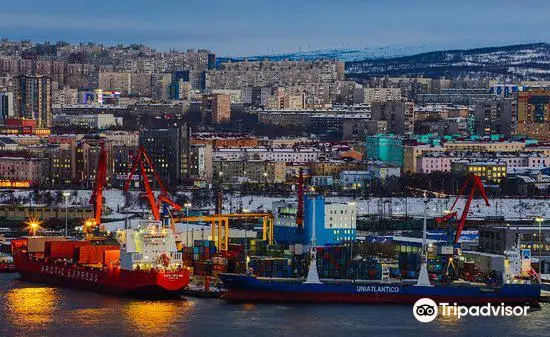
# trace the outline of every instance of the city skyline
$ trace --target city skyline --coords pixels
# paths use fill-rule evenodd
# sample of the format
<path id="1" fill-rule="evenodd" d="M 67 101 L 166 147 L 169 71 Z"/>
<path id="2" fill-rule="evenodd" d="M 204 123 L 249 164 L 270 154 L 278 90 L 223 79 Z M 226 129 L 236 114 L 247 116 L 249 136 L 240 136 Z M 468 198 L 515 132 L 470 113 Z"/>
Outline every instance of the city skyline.
<path id="1" fill-rule="evenodd" d="M 196 48 L 209 48 L 221 56 L 248 56 L 325 49 L 352 49 L 394 47 L 420 52 L 440 49 L 456 49 L 513 44 L 549 40 L 550 35 L 545 27 L 549 21 L 545 15 L 550 9 L 550 4 L 527 1 L 522 3 L 522 15 L 517 15 L 516 4 L 491 1 L 478 2 L 466 1 L 451 4 L 428 1 L 407 2 L 398 0 L 391 5 L 378 1 L 362 1 L 350 0 L 342 2 L 305 0 L 298 3 L 283 0 L 275 4 L 258 3 L 246 0 L 236 3 L 216 2 L 189 4 L 171 2 L 163 7 L 152 3 L 131 7 L 130 2 L 125 0 L 89 10 L 63 0 L 42 8 L 32 3 L 13 3 L 0 16 L 0 28 L 4 37 L 37 41 L 51 41 L 64 40 L 72 43 L 92 41 L 108 45 L 142 43 L 160 50 Z M 97 10 L 100 15 L 89 15 Z"/>

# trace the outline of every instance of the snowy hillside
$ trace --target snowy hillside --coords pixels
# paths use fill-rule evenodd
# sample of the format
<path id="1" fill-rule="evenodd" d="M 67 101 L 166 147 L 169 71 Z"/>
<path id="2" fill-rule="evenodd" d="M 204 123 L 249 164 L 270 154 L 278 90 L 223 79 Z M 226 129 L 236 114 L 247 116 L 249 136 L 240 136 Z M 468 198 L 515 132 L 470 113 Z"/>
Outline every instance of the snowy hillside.
<path id="1" fill-rule="evenodd" d="M 388 46 L 371 48 L 355 49 L 348 48 L 338 49 L 325 49 L 304 51 L 266 55 L 262 55 L 241 57 L 220 57 L 216 60 L 220 62 L 230 61 L 241 61 L 246 59 L 250 61 L 255 60 L 263 60 L 268 59 L 273 61 L 282 60 L 308 60 L 331 59 L 340 60 L 345 62 L 358 61 L 369 59 L 378 59 L 391 58 L 412 55 L 433 50 L 434 47 L 429 45 L 422 45 L 420 46 Z"/>
<path id="2" fill-rule="evenodd" d="M 409 56 L 380 59 L 368 59 L 346 63 L 346 70 L 353 77 L 378 76 L 382 75 L 397 76 L 455 77 L 459 76 L 486 77 L 501 79 L 546 80 L 550 79 L 550 43 L 534 43 L 530 44 L 461 50 L 436 51 Z"/>

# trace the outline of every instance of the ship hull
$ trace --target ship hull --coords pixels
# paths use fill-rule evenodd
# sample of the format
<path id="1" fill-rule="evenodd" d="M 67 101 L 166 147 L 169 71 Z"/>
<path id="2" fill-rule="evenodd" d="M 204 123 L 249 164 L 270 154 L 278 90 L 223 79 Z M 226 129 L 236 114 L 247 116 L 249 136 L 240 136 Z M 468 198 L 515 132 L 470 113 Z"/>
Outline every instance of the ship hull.
<path id="1" fill-rule="evenodd" d="M 14 265 L 10 263 L 0 263 L 0 273 L 13 273 L 17 272 L 17 271 Z"/>
<path id="2" fill-rule="evenodd" d="M 32 257 L 26 254 L 17 254 L 14 260 L 17 271 L 23 280 L 34 282 L 46 283 L 60 286 L 113 294 L 128 295 L 136 295 L 150 297 L 176 295 L 189 284 L 189 269 L 182 269 L 168 272 L 146 271 L 131 271 L 118 268 L 111 268 L 91 267 L 59 261 L 51 261 Z"/>
<path id="3" fill-rule="evenodd" d="M 495 288 L 472 286 L 446 286 L 420 287 L 399 283 L 380 283 L 370 282 L 366 283 L 340 282 L 335 282 L 320 284 L 306 284 L 296 281 L 260 279 L 252 276 L 231 274 L 221 274 L 220 276 L 225 286 L 228 290 L 221 298 L 227 301 L 234 302 L 281 302 L 324 303 L 353 303 L 376 304 L 403 304 L 414 303 L 421 298 L 429 298 L 440 303 L 457 303 L 461 305 L 471 305 L 492 303 L 527 304 L 537 307 L 540 297 L 540 285 L 505 285 Z"/>

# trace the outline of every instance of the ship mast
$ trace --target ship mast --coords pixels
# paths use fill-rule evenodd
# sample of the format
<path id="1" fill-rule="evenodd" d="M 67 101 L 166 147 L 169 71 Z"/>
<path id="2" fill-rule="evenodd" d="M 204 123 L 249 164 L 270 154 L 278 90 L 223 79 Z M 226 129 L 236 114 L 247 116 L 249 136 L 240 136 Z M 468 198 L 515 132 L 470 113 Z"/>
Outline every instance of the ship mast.
<path id="1" fill-rule="evenodd" d="M 423 202 L 424 203 L 423 216 L 423 230 L 422 253 L 422 261 L 418 279 L 416 285 L 417 286 L 431 286 L 427 269 L 427 237 L 426 239 L 427 233 L 427 214 L 428 200 L 425 193 L 424 195 Z"/>
<path id="2" fill-rule="evenodd" d="M 319 279 L 318 273 L 316 265 L 317 264 L 316 259 L 316 203 L 317 197 L 314 195 L 312 195 L 312 215 L 311 219 L 312 219 L 311 223 L 312 231 L 311 239 L 310 260 L 310 264 L 306 281 L 303 283 L 308 284 L 322 284 Z"/>

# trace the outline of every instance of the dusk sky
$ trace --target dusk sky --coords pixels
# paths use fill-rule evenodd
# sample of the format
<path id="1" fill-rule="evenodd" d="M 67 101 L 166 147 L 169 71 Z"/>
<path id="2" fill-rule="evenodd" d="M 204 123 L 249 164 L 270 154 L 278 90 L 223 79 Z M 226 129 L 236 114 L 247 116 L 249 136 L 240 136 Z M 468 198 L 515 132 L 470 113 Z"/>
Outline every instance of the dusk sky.
<path id="1" fill-rule="evenodd" d="M 219 55 L 240 56 L 269 54 L 327 48 L 371 48 L 391 46 L 436 49 L 480 47 L 550 40 L 550 2 L 529 0 L 519 1 L 468 0 L 458 1 L 392 0 L 281 0 L 273 1 L 253 0 L 223 1 L 216 0 L 202 1 L 169 0 L 159 1 L 68 1 L 64 0 L 44 1 L 12 1 L 0 11 L 0 35 L 12 39 L 22 39 L 79 42 L 93 41 L 108 44 L 144 43 L 160 50 L 196 48 L 209 48 Z"/>

